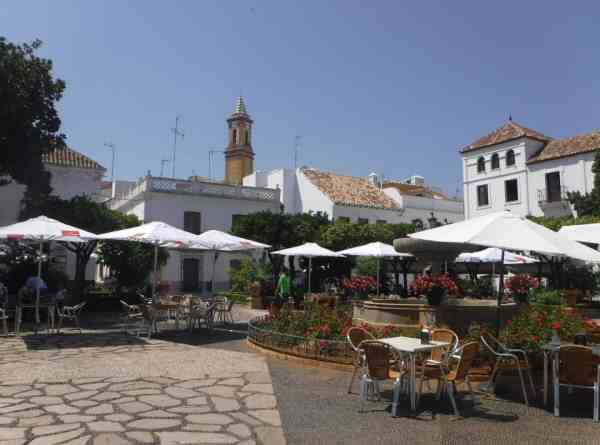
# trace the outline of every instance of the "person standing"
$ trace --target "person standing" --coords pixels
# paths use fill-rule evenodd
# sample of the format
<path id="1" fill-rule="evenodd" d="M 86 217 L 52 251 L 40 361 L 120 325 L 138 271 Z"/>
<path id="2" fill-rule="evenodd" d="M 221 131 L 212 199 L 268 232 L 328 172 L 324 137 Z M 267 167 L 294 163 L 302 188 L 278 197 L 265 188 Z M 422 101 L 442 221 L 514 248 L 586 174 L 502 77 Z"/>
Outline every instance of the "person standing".
<path id="1" fill-rule="evenodd" d="M 276 296 L 284 302 L 288 300 L 290 296 L 290 287 L 291 287 L 289 274 L 288 276 L 287 271 L 284 267 L 281 272 L 278 281 L 276 291 Z"/>

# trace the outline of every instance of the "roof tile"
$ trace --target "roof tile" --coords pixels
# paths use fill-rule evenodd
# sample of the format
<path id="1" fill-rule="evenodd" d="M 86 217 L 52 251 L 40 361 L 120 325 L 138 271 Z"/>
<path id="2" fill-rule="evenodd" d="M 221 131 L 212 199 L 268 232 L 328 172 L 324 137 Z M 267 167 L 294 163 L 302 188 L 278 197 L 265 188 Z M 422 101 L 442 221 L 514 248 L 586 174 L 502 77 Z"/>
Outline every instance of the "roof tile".
<path id="1" fill-rule="evenodd" d="M 600 131 L 593 132 L 577 135 L 573 137 L 562 139 L 554 139 L 549 142 L 533 156 L 527 162 L 532 163 L 544 161 L 594 151 L 600 148 Z"/>
<path id="2" fill-rule="evenodd" d="M 463 153 L 488 146 L 493 145 L 523 137 L 539 140 L 545 142 L 552 140 L 550 137 L 521 125 L 512 120 L 509 120 L 503 125 L 487 135 L 478 139 L 474 142 L 461 150 Z"/>
<path id="3" fill-rule="evenodd" d="M 326 195 L 336 204 L 348 206 L 376 208 L 395 210 L 399 208 L 397 204 L 381 190 L 364 178 L 341 175 L 329 172 L 326 172 L 311 168 L 302 168 L 303 174 L 320 190 Z"/>
<path id="4" fill-rule="evenodd" d="M 42 158 L 45 163 L 58 166 L 86 169 L 101 170 L 106 170 L 104 167 L 92 159 L 68 147 L 58 148 L 47 154 L 44 154 Z"/>

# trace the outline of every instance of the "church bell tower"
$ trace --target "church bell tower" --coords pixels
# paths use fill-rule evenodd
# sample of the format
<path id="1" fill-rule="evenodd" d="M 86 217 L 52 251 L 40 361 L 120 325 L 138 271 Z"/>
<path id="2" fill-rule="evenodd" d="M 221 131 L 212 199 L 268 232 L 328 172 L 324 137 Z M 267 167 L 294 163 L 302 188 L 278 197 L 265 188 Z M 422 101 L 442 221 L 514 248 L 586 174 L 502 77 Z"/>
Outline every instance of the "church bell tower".
<path id="1" fill-rule="evenodd" d="M 254 172 L 254 154 L 251 142 L 253 122 L 247 112 L 245 103 L 243 97 L 240 96 L 237 101 L 235 110 L 227 120 L 228 126 L 228 144 L 225 151 L 225 182 L 234 185 L 241 185 L 244 177 Z"/>

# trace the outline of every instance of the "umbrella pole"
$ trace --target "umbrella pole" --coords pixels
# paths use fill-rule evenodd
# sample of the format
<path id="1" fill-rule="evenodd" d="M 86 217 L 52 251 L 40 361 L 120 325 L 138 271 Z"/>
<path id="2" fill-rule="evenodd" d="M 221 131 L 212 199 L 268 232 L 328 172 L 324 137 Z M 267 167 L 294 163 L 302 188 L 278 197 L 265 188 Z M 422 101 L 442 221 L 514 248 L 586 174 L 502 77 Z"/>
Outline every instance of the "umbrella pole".
<path id="1" fill-rule="evenodd" d="M 308 292 L 310 295 L 311 291 L 311 280 L 312 262 L 312 257 L 309 257 L 309 261 L 308 280 Z"/>
<path id="2" fill-rule="evenodd" d="M 500 332 L 501 322 L 501 304 L 504 291 L 504 272 L 505 266 L 504 268 L 505 251 L 503 248 L 501 252 L 500 277 L 499 280 L 499 287 L 497 299 L 497 326 L 496 333 L 499 337 Z"/>
<path id="3" fill-rule="evenodd" d="M 380 292 L 380 260 L 378 256 L 377 261 L 377 295 L 379 298 Z"/>
<path id="4" fill-rule="evenodd" d="M 214 252 L 212 269 L 211 286 L 210 292 L 214 297 L 214 285 L 215 273 L 217 258 L 217 251 L 215 250 Z"/>
<path id="5" fill-rule="evenodd" d="M 154 270 L 152 284 L 152 301 L 156 303 L 157 302 L 156 293 L 156 281 L 157 277 L 158 257 L 158 244 L 154 244 Z"/>
<path id="6" fill-rule="evenodd" d="M 39 309 L 40 301 L 40 290 L 41 280 L 42 264 L 43 246 L 43 242 L 40 242 L 39 248 L 38 265 L 38 282 L 36 288 L 36 302 L 35 306 L 36 318 L 36 325 L 40 325 L 40 313 Z"/>

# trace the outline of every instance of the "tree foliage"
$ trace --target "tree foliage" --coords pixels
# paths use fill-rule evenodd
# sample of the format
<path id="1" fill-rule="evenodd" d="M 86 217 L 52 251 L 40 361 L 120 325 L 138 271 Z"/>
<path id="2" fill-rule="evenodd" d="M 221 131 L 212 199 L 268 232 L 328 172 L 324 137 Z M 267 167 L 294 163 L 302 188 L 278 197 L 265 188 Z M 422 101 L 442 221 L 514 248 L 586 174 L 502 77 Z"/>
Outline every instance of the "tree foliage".
<path id="1" fill-rule="evenodd" d="M 41 41 L 37 40 L 30 44 L 16 45 L 7 41 L 4 37 L 0 37 L 0 173 L 3 185 L 13 180 L 27 186 L 25 200 L 38 200 L 50 194 L 50 174 L 43 169 L 42 155 L 54 149 L 63 147 L 65 138 L 59 131 L 61 123 L 55 104 L 61 99 L 65 86 L 64 81 L 52 77 L 52 62 L 34 55 L 41 45 Z"/>
<path id="2" fill-rule="evenodd" d="M 568 195 L 569 200 L 574 207 L 579 217 L 588 216 L 593 216 L 600 217 L 600 149 L 596 153 L 592 168 L 592 172 L 594 175 L 594 185 L 591 193 L 583 195 L 580 191 L 573 192 L 569 192 Z"/>
<path id="3" fill-rule="evenodd" d="M 536 223 L 541 225 L 549 229 L 556 231 L 560 230 L 560 228 L 564 226 L 584 224 L 600 223 L 600 216 L 587 215 L 575 218 L 571 216 L 565 217 L 556 218 L 542 217 L 536 217 L 530 216 L 529 219 Z"/>
<path id="4" fill-rule="evenodd" d="M 129 215 L 110 209 L 104 205 L 96 202 L 85 196 L 77 196 L 69 200 L 64 200 L 55 196 L 51 196 L 39 202 L 31 203 L 25 208 L 24 214 L 27 218 L 44 215 L 62 222 L 93 233 L 99 234 L 140 225 L 140 220 L 134 215 Z M 143 282 L 153 268 L 153 248 L 139 243 L 109 242 L 102 242 L 98 249 L 101 262 L 113 270 L 119 284 L 125 286 L 135 285 Z M 76 296 L 81 296 L 85 282 L 85 271 L 91 255 L 97 248 L 97 241 L 85 243 L 64 243 L 67 249 L 76 255 L 76 267 L 74 285 L 74 292 Z M 164 263 L 169 255 L 161 250 L 160 260 Z"/>

